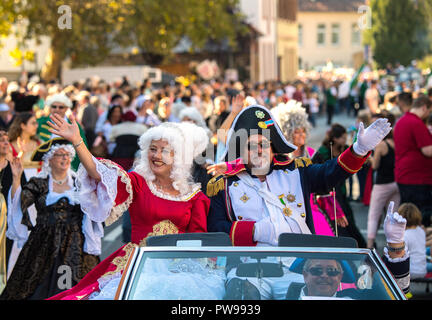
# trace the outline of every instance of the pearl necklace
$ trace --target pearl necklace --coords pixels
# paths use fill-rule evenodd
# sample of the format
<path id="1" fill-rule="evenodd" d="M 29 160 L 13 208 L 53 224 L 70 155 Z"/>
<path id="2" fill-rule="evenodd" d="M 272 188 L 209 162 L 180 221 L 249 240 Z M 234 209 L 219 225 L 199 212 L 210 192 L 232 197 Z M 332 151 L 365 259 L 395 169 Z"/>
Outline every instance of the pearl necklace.
<path id="1" fill-rule="evenodd" d="M 66 179 L 61 180 L 57 180 L 52 177 L 54 183 L 55 183 L 59 185 L 63 185 L 68 179 L 68 177 L 64 178 Z"/>

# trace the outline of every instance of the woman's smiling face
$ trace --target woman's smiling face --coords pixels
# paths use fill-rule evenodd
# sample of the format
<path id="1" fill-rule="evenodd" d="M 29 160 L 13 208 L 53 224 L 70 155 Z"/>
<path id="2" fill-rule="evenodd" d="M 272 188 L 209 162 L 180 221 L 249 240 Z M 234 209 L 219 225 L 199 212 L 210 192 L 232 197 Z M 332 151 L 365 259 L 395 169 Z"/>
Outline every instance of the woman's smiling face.
<path id="1" fill-rule="evenodd" d="M 163 140 L 153 140 L 150 144 L 148 154 L 148 159 L 150 168 L 155 176 L 165 177 L 165 178 L 169 177 L 173 166 L 174 158 L 174 151 L 168 143 L 167 141 Z"/>
<path id="2" fill-rule="evenodd" d="M 65 149 L 58 149 L 54 154 L 52 158 L 50 160 L 49 159 L 51 168 L 56 171 L 67 171 L 70 167 L 71 162 L 72 158 L 72 154 Z"/>

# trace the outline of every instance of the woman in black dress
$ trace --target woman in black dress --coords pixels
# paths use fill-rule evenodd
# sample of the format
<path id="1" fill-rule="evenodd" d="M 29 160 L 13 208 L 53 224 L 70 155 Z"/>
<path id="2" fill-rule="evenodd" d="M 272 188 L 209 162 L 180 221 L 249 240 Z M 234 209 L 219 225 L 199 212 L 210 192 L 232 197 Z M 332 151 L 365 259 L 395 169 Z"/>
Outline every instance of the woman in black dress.
<path id="1" fill-rule="evenodd" d="M 20 254 L 0 299 L 4 300 L 45 299 L 75 285 L 94 267 L 99 263 L 100 246 L 103 229 L 102 225 L 89 220 L 83 213 L 77 200 L 77 189 L 75 183 L 75 174 L 70 168 L 71 159 L 75 156 L 75 151 L 71 144 L 61 138 L 55 138 L 41 145 L 32 156 L 33 161 L 43 161 L 42 170 L 36 177 L 32 177 L 21 189 L 20 183 L 23 167 L 18 157 L 11 161 L 13 181 L 8 200 L 9 208 L 7 237 L 16 241 L 22 248 Z M 36 226 L 32 225 L 27 210 L 34 203 L 37 210 Z M 29 236 L 27 230 L 31 231 Z"/>

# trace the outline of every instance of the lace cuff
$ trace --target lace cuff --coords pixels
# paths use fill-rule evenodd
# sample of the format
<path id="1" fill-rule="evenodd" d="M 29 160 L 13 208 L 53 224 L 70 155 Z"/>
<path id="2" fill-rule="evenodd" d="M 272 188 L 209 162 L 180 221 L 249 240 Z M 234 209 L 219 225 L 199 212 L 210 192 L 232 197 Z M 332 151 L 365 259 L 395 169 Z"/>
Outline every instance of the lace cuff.
<path id="1" fill-rule="evenodd" d="M 91 221 L 91 219 L 85 214 L 83 218 L 82 226 L 82 230 L 85 237 L 84 245 L 83 249 L 86 253 L 99 256 L 101 253 L 101 239 L 104 235 L 104 230 L 101 222 L 97 222 Z"/>
<path id="2" fill-rule="evenodd" d="M 77 182 L 81 208 L 84 213 L 94 222 L 105 222 L 106 227 L 118 219 L 128 208 L 132 200 L 133 193 L 130 179 L 126 172 L 113 162 L 105 159 L 98 160 L 93 157 L 97 172 L 100 174 L 101 180 L 99 183 L 89 176 L 81 163 L 77 172 Z M 115 203 L 120 190 L 117 189 L 118 183 L 118 177 L 125 186 L 127 194 L 127 198 L 119 203 Z"/>
<path id="3" fill-rule="evenodd" d="M 383 249 L 384 254 L 388 260 L 389 262 L 394 263 L 404 262 L 409 258 L 409 254 L 408 250 L 406 250 L 404 256 L 397 258 L 391 258 L 389 255 L 388 250 L 385 246 Z"/>
<path id="4" fill-rule="evenodd" d="M 17 241 L 17 247 L 22 248 L 26 242 L 28 238 L 29 232 L 27 227 L 20 222 L 22 222 L 23 214 L 21 208 L 21 190 L 22 192 L 21 185 L 16 191 L 14 196 L 12 200 L 11 193 L 11 189 L 9 190 L 8 197 L 8 205 L 7 226 L 6 237 L 12 240 Z"/>

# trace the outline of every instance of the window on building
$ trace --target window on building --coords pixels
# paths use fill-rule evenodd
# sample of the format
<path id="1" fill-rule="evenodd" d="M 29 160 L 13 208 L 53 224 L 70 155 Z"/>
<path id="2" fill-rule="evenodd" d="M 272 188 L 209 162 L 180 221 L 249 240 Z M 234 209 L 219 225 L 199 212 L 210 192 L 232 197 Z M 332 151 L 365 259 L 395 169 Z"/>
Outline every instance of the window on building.
<path id="1" fill-rule="evenodd" d="M 332 45 L 339 45 L 340 43 L 340 24 L 332 24 L 331 29 L 331 41 Z"/>
<path id="2" fill-rule="evenodd" d="M 304 25 L 300 24 L 298 26 L 298 45 L 301 46 L 303 45 L 303 26 Z"/>
<path id="3" fill-rule="evenodd" d="M 353 23 L 351 29 L 351 33 L 352 45 L 360 45 L 361 43 L 361 33 L 359 27 L 357 23 Z"/>
<path id="4" fill-rule="evenodd" d="M 326 25 L 324 24 L 318 24 L 317 31 L 317 44 L 320 46 L 324 46 L 326 41 Z"/>

